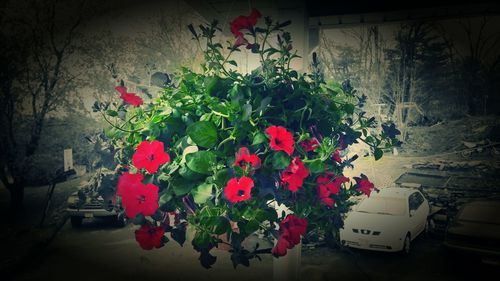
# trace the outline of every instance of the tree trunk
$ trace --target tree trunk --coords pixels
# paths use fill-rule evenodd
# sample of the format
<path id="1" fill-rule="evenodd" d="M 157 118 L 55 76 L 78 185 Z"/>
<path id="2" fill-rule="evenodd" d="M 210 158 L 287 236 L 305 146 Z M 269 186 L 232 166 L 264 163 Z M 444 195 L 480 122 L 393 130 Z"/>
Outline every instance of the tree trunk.
<path id="1" fill-rule="evenodd" d="M 18 218 L 24 214 L 24 187 L 25 189 L 24 183 L 20 182 L 15 182 L 7 187 L 10 193 L 10 210 L 12 217 L 10 218 L 14 219 Z"/>
<path id="2" fill-rule="evenodd" d="M 472 116 L 473 116 L 477 115 L 476 106 L 476 102 L 472 94 L 469 93 L 468 99 L 467 100 L 468 110 L 468 114 Z"/>

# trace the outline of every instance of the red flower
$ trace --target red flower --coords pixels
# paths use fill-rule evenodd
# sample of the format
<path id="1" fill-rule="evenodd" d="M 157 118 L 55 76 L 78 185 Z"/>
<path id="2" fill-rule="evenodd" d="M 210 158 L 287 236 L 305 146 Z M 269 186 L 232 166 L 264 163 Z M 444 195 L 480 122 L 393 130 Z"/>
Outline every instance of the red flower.
<path id="1" fill-rule="evenodd" d="M 321 203 L 330 207 L 333 207 L 335 203 L 334 199 L 329 196 L 333 194 L 335 195 L 338 194 L 341 188 L 341 184 L 349 181 L 350 180 L 342 175 L 334 178 L 334 174 L 327 172 L 317 178 L 317 190 L 319 199 Z"/>
<path id="2" fill-rule="evenodd" d="M 296 192 L 302 185 L 304 180 L 309 174 L 307 169 L 297 155 L 292 161 L 288 167 L 283 171 L 281 175 L 281 179 L 282 183 L 287 185 L 288 189 L 293 192 Z"/>
<path id="3" fill-rule="evenodd" d="M 114 88 L 121 94 L 120 97 L 123 101 L 136 107 L 143 104 L 143 100 L 140 97 L 133 93 L 129 93 L 127 92 L 127 88 L 123 86 L 118 86 Z"/>
<path id="4" fill-rule="evenodd" d="M 350 182 L 348 178 L 342 175 L 339 176 L 334 178 L 334 174 L 329 172 L 326 173 L 320 176 L 318 176 L 317 181 L 318 186 L 323 186 L 332 194 L 338 194 L 341 188 L 341 184 L 346 182 Z"/>
<path id="5" fill-rule="evenodd" d="M 277 257 L 286 255 L 288 249 L 292 249 L 296 245 L 300 243 L 301 236 L 305 234 L 307 229 L 307 220 L 303 218 L 299 218 L 292 214 L 289 214 L 284 220 L 279 223 L 281 235 L 279 236 L 276 246 L 272 250 L 273 255 L 277 256 Z"/>
<path id="6" fill-rule="evenodd" d="M 119 177 L 117 185 L 117 190 L 116 195 L 121 197 L 125 194 L 127 193 L 130 188 L 137 188 L 138 185 L 142 185 L 142 180 L 144 179 L 143 175 L 139 173 L 133 174 L 132 174 L 127 171 L 128 172 L 125 172 Z"/>
<path id="7" fill-rule="evenodd" d="M 309 140 L 305 140 L 300 143 L 300 146 L 307 152 L 314 151 L 318 146 L 319 148 L 319 141 L 316 139 L 318 138 L 313 137 L 313 138 Z"/>
<path id="8" fill-rule="evenodd" d="M 153 215 L 158 208 L 158 187 L 155 185 L 150 183 L 146 185 L 141 182 L 144 176 L 137 174 L 133 175 L 126 171 L 118 180 L 117 195 L 122 198 L 122 204 L 125 209 L 127 217 L 134 219 L 137 214 L 141 213 L 145 216 Z"/>
<path id="9" fill-rule="evenodd" d="M 294 151 L 294 144 L 293 135 L 283 127 L 279 126 L 272 126 L 267 128 L 265 132 L 270 136 L 270 143 L 271 149 L 276 150 L 282 150 L 286 152 L 290 157 Z"/>
<path id="10" fill-rule="evenodd" d="M 234 45 L 235 48 L 240 47 L 240 46 L 248 44 L 248 41 L 242 36 L 237 36 Z"/>
<path id="11" fill-rule="evenodd" d="M 321 204 L 328 205 L 326 206 L 333 207 L 335 203 L 335 201 L 329 196 L 332 194 L 325 185 L 319 184 L 317 187 L 318 196 L 320 200 Z"/>
<path id="12" fill-rule="evenodd" d="M 144 168 L 151 174 L 155 173 L 160 165 L 164 164 L 170 161 L 169 155 L 164 151 L 164 144 L 160 141 L 154 140 L 150 143 L 149 141 L 142 141 L 138 146 L 132 158 L 132 162 L 137 169 L 141 169 Z"/>
<path id="13" fill-rule="evenodd" d="M 340 154 L 340 150 L 336 149 L 338 150 L 335 150 L 333 157 L 333 158 L 337 163 L 341 164 L 342 162 Z"/>
<path id="14" fill-rule="evenodd" d="M 248 177 L 242 177 L 238 180 L 237 178 L 233 178 L 229 180 L 224 190 L 225 195 L 228 200 L 232 203 L 236 203 L 241 201 L 245 201 L 250 199 L 250 194 L 251 190 L 254 185 L 254 183 L 252 179 Z"/>
<path id="15" fill-rule="evenodd" d="M 361 192 L 365 194 L 369 197 L 372 191 L 377 191 L 379 190 L 375 188 L 373 183 L 370 182 L 366 176 L 367 175 L 361 174 L 361 177 L 354 177 L 355 181 L 356 179 L 357 186 L 356 190 Z"/>
<path id="16" fill-rule="evenodd" d="M 290 243 L 285 239 L 280 237 L 277 241 L 276 245 L 275 246 L 272 250 L 272 254 L 277 257 L 284 256 L 285 256 L 289 247 Z M 293 246 L 292 247 L 293 249 Z"/>
<path id="17" fill-rule="evenodd" d="M 252 167 L 252 171 L 257 169 L 261 166 L 261 162 L 260 158 L 256 155 L 254 154 L 250 154 L 248 148 L 246 147 L 241 147 L 237 153 L 236 154 L 236 159 L 234 163 L 235 166 L 239 166 L 240 167 L 244 170 L 246 171 L 247 170 L 247 166 L 249 165 Z"/>
<path id="18" fill-rule="evenodd" d="M 243 37 L 243 33 L 240 31 L 243 29 L 250 29 L 257 24 L 257 19 L 261 17 L 261 15 L 259 11 L 253 8 L 249 16 L 245 16 L 241 15 L 235 18 L 230 24 L 230 29 L 234 36 L 237 37 Z"/>
<path id="19" fill-rule="evenodd" d="M 163 241 L 163 237 L 165 230 L 161 227 L 154 227 L 149 224 L 143 224 L 139 229 L 135 231 L 135 239 L 144 250 L 151 250 L 154 248 L 159 248 L 164 245 Z"/>

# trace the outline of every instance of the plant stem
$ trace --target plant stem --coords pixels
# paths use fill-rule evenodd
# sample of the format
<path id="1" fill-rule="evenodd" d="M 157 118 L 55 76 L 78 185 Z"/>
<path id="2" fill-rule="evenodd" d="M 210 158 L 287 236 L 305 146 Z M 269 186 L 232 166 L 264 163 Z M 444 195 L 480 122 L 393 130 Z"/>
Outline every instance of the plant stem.
<path id="1" fill-rule="evenodd" d="M 107 123 L 112 126 L 112 127 L 124 132 L 130 133 L 134 133 L 139 131 L 143 129 L 131 130 L 127 130 L 117 126 L 110 121 L 101 110 L 101 114 Z"/>

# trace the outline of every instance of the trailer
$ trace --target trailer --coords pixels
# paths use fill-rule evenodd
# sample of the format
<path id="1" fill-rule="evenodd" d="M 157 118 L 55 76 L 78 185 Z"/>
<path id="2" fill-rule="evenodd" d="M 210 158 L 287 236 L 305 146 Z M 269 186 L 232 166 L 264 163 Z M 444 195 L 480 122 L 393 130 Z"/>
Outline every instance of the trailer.
<path id="1" fill-rule="evenodd" d="M 432 232 L 439 234 L 444 234 L 449 221 L 455 216 L 460 206 L 477 199 L 490 198 L 496 198 L 500 197 L 500 188 L 496 183 L 496 179 L 475 175 L 456 172 L 454 173 L 448 171 L 430 170 L 418 170 L 414 169 L 400 175 L 394 182 L 396 186 L 409 187 L 419 189 L 427 198 L 431 208 L 429 220 Z"/>

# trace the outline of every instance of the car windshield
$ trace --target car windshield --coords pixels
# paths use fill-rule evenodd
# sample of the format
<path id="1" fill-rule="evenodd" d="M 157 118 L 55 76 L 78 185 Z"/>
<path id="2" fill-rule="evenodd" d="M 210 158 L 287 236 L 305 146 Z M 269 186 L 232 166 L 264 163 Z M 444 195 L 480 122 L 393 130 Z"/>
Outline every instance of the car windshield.
<path id="1" fill-rule="evenodd" d="M 403 198 L 383 197 L 371 197 L 367 198 L 361 202 L 357 209 L 358 212 L 361 212 L 377 214 L 390 215 L 401 216 L 405 214 L 406 208 L 405 200 Z"/>
<path id="2" fill-rule="evenodd" d="M 500 205 L 496 205 L 492 204 L 493 205 L 473 205 L 465 206 L 461 212 L 459 216 L 459 220 L 479 222 L 493 224 L 500 224 L 500 216 L 498 216 L 500 209 Z"/>

